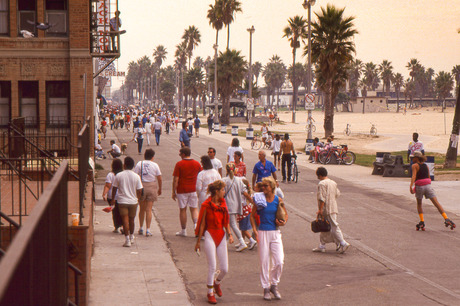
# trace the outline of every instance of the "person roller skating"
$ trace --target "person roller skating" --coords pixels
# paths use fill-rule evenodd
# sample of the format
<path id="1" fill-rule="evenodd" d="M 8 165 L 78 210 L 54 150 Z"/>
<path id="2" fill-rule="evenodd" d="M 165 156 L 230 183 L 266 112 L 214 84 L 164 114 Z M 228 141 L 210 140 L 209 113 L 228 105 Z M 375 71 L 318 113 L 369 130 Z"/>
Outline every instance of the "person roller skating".
<path id="1" fill-rule="evenodd" d="M 422 205 L 422 201 L 424 195 L 426 199 L 430 199 L 433 204 L 438 210 L 445 220 L 445 226 L 450 227 L 452 231 L 456 226 L 454 222 L 448 218 L 440 203 L 438 201 L 435 192 L 431 186 L 431 182 L 429 170 L 427 165 L 425 164 L 426 158 L 421 151 L 416 151 L 410 155 L 413 163 L 412 168 L 412 174 L 410 186 L 410 190 L 411 194 L 415 194 L 417 202 L 417 208 L 420 219 L 420 222 L 416 226 L 416 230 L 425 230 L 425 226 Z"/>

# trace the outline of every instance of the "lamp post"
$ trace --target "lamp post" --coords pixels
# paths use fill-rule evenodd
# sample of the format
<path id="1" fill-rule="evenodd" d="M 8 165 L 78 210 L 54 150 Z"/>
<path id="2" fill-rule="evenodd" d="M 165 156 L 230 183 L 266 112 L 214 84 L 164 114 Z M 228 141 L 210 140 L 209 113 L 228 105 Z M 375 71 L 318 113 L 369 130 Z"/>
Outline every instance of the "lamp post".
<path id="1" fill-rule="evenodd" d="M 159 100 L 158 83 L 158 70 L 156 73 L 155 84 L 155 86 L 156 100 L 154 104 L 155 104 L 158 109 L 159 105 Z"/>
<path id="2" fill-rule="evenodd" d="M 250 44 L 249 63 L 249 83 L 248 98 L 252 99 L 252 83 L 253 79 L 252 60 L 252 35 L 255 31 L 255 29 L 253 25 L 252 27 L 247 29 L 250 35 Z M 253 128 L 252 127 L 251 114 L 252 116 L 252 109 L 250 113 L 248 110 L 248 117 L 249 129 Z"/>
<path id="3" fill-rule="evenodd" d="M 307 79 L 307 93 L 311 95 L 311 81 L 312 77 L 311 60 L 311 6 L 315 5 L 316 0 L 304 0 L 303 7 L 308 10 L 308 58 Z M 307 139 L 312 139 L 311 123 L 312 121 L 312 111 L 308 109 L 308 122 L 310 122 L 310 124 L 308 128 L 308 132 Z"/>
<path id="4" fill-rule="evenodd" d="M 214 93 L 215 111 L 215 117 L 214 122 L 219 123 L 219 113 L 218 108 L 217 89 L 217 59 L 218 45 L 214 43 L 213 47 L 215 51 L 215 56 L 214 79 Z"/>

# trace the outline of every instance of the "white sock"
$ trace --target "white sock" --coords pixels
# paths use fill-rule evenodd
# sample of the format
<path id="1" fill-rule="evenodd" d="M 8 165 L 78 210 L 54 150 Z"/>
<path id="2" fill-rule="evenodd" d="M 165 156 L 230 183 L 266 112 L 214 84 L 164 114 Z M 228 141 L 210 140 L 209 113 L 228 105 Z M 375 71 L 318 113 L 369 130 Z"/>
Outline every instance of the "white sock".
<path id="1" fill-rule="evenodd" d="M 211 286 L 208 286 L 207 290 L 208 294 L 212 294 L 214 290 L 213 286 L 212 285 L 210 289 L 209 287 Z"/>
<path id="2" fill-rule="evenodd" d="M 133 240 L 134 239 L 134 235 L 132 233 L 129 237 L 130 240 Z"/>
<path id="3" fill-rule="evenodd" d="M 149 232 L 150 232 L 150 228 L 147 228 L 146 231 Z"/>
<path id="4" fill-rule="evenodd" d="M 125 236 L 127 242 L 128 241 L 130 240 L 129 236 Z"/>
<path id="5" fill-rule="evenodd" d="M 256 242 L 251 236 L 249 239 L 252 244 Z"/>
<path id="6" fill-rule="evenodd" d="M 244 238 L 240 238 L 239 241 L 241 245 L 246 245 L 245 240 L 244 242 Z"/>

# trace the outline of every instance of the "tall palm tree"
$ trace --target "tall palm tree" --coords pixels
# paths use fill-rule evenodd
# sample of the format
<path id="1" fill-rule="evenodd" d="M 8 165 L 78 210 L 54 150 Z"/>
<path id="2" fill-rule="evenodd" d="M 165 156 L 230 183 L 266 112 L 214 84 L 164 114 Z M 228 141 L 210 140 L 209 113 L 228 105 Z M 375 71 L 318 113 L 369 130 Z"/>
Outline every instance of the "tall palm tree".
<path id="1" fill-rule="evenodd" d="M 353 100 L 354 99 L 358 97 L 358 91 L 360 86 L 359 83 L 363 69 L 363 63 L 360 59 L 356 59 L 351 62 L 350 67 L 348 71 L 348 79 L 350 92 L 350 96 Z"/>
<path id="2" fill-rule="evenodd" d="M 238 12 L 243 12 L 241 7 L 241 3 L 237 0 L 217 0 L 220 2 L 222 13 L 223 19 L 223 23 L 226 25 L 227 29 L 227 50 L 229 49 L 230 29 L 230 25 L 234 20 L 234 14 Z"/>
<path id="3" fill-rule="evenodd" d="M 403 76 L 399 73 L 396 73 L 393 77 L 393 83 L 394 85 L 397 98 L 397 108 L 396 112 L 399 113 L 399 97 L 401 88 L 404 84 L 404 80 Z"/>
<path id="4" fill-rule="evenodd" d="M 198 29 L 194 26 L 189 26 L 189 28 L 185 30 L 183 35 L 182 38 L 186 43 L 187 47 L 186 46 L 189 63 L 189 70 L 191 67 L 191 59 L 194 48 L 201 42 L 201 35 Z"/>
<path id="5" fill-rule="evenodd" d="M 258 85 L 258 80 L 260 73 L 262 69 L 262 65 L 259 61 L 255 61 L 257 62 L 253 63 L 252 68 L 253 74 L 256 79 L 256 85 Z"/>
<path id="6" fill-rule="evenodd" d="M 222 29 L 224 24 L 223 19 L 222 5 L 222 1 L 220 0 L 216 0 L 214 5 L 211 4 L 209 9 L 207 13 L 207 18 L 209 19 L 209 23 L 216 31 L 216 46 L 218 43 L 218 32 Z"/>
<path id="7" fill-rule="evenodd" d="M 417 70 L 419 70 L 421 66 L 420 62 L 416 59 L 415 58 L 411 58 L 409 62 L 406 64 L 406 68 L 410 71 L 409 74 L 411 78 L 412 82 L 413 81 L 416 74 Z"/>
<path id="8" fill-rule="evenodd" d="M 378 73 L 377 67 L 373 62 L 369 62 L 364 65 L 364 76 L 363 80 L 365 81 L 367 88 L 372 90 L 376 90 L 380 82 L 380 79 Z"/>
<path id="9" fill-rule="evenodd" d="M 218 91 L 222 98 L 222 112 L 221 123 L 225 124 L 229 124 L 230 108 L 230 98 L 233 92 L 241 86 L 246 72 L 247 63 L 241 55 L 240 51 L 232 50 L 227 50 L 223 53 L 221 52 L 217 60 L 217 64 L 219 72 L 217 76 L 218 80 Z M 213 80 L 215 76 L 213 67 L 214 63 L 213 62 L 211 72 L 210 79 Z"/>
<path id="10" fill-rule="evenodd" d="M 146 97 L 146 90 L 145 86 L 146 78 L 151 75 L 151 67 L 152 65 L 150 59 L 145 54 L 144 56 L 140 58 L 137 62 L 139 66 L 139 77 L 138 81 L 139 87 L 140 99 L 145 99 Z"/>
<path id="11" fill-rule="evenodd" d="M 184 106 L 186 110 L 187 106 L 184 102 L 182 102 L 184 97 L 183 76 L 183 70 L 185 69 L 187 60 L 187 45 L 186 41 L 182 41 L 180 44 L 176 45 L 175 57 L 176 59 L 176 65 L 179 71 L 180 79 L 180 84 L 179 89 L 180 87 L 179 102 L 179 115 L 181 112 L 181 107 Z"/>
<path id="12" fill-rule="evenodd" d="M 344 17 L 344 9 L 339 9 L 332 5 L 328 4 L 326 8 L 322 7 L 320 13 L 316 13 L 317 21 L 312 23 L 312 44 L 311 48 L 312 56 L 312 62 L 317 64 L 315 71 L 318 86 L 325 95 L 324 104 L 325 111 L 324 126 L 326 138 L 333 134 L 334 102 L 340 88 L 344 86 L 347 76 L 346 72 L 353 58 L 353 53 L 355 53 L 355 45 L 353 41 L 354 35 L 358 33 L 353 24 L 354 17 Z"/>
<path id="13" fill-rule="evenodd" d="M 196 68 L 197 68 L 197 67 L 201 69 L 202 68 L 204 68 L 205 63 L 203 59 L 199 56 L 197 56 L 194 61 L 193 63 L 193 67 Z"/>
<path id="14" fill-rule="evenodd" d="M 409 108 L 413 108 L 413 100 L 415 96 L 416 92 L 416 88 L 415 81 L 410 78 L 408 78 L 405 82 L 404 86 L 405 90 L 405 98 L 406 102 L 405 103 L 405 108 L 407 108 L 407 96 L 410 100 Z"/>
<path id="15" fill-rule="evenodd" d="M 290 66 L 289 67 L 287 71 L 288 79 L 291 83 L 293 90 L 295 87 L 295 91 L 298 92 L 298 89 L 301 84 L 306 82 L 306 71 L 305 66 L 300 63 L 296 63 L 295 66 L 295 70 L 292 65 Z"/>
<path id="16" fill-rule="evenodd" d="M 158 69 L 160 69 L 163 62 L 166 58 L 167 52 L 166 48 L 162 45 L 158 45 L 155 49 L 153 53 L 154 62 Z"/>
<path id="17" fill-rule="evenodd" d="M 188 70 L 184 78 L 184 86 L 188 95 L 190 95 L 193 100 L 193 106 L 192 104 L 193 114 L 194 118 L 196 115 L 196 99 L 200 94 L 202 90 L 203 78 L 204 77 L 203 73 L 199 67 L 195 67 L 195 68 Z"/>
<path id="18" fill-rule="evenodd" d="M 452 74 L 456 83 L 456 86 L 454 87 L 458 88 L 460 85 L 460 65 L 455 65 L 457 66 L 454 66 L 452 70 Z"/>
<path id="19" fill-rule="evenodd" d="M 452 76 L 449 72 L 440 71 L 436 77 L 435 81 L 436 87 L 435 91 L 438 99 L 438 101 L 442 102 L 448 97 L 451 95 L 451 92 L 454 87 L 454 81 Z M 444 103 L 443 106 L 443 110 L 444 112 L 445 105 Z"/>
<path id="20" fill-rule="evenodd" d="M 383 60 L 381 64 L 379 64 L 378 72 L 379 71 L 380 72 L 380 76 L 383 82 L 383 92 L 385 93 L 385 97 L 390 95 L 390 90 L 391 82 L 393 75 L 393 67 L 391 62 L 387 60 Z"/>
<path id="21" fill-rule="evenodd" d="M 267 91 L 270 93 L 277 91 L 277 108 L 279 108 L 279 95 L 281 88 L 285 82 L 287 71 L 285 64 L 282 61 L 277 55 L 274 55 L 266 65 L 263 70 L 262 75 L 265 79 L 265 83 L 267 84 Z M 269 103 L 271 104 L 269 98 Z"/>
<path id="22" fill-rule="evenodd" d="M 292 65 L 293 69 L 292 74 L 293 75 L 292 79 L 296 79 L 295 74 L 296 76 L 296 67 L 295 63 L 296 57 L 296 51 L 300 46 L 300 41 L 305 37 L 307 32 L 306 27 L 306 21 L 303 17 L 299 16 L 295 16 L 294 18 L 288 18 L 288 26 L 284 28 L 284 33 L 283 37 L 286 37 L 289 41 L 292 49 L 293 61 Z M 292 122 L 295 123 L 295 116 L 297 97 L 297 90 L 295 86 L 293 88 L 292 111 L 293 109 L 292 116 Z"/>

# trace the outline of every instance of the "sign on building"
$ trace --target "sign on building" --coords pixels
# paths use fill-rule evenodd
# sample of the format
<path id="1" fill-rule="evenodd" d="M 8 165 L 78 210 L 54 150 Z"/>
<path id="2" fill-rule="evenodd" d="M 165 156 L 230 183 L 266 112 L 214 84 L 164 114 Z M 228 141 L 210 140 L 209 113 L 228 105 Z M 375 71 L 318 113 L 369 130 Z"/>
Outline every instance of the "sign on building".
<path id="1" fill-rule="evenodd" d="M 98 43 L 98 48 L 100 53 L 104 53 L 104 51 L 109 49 L 110 40 L 109 36 L 108 36 L 103 33 L 111 30 L 109 25 L 110 21 L 110 9 L 109 11 L 110 0 L 97 0 L 97 25 L 98 37 L 97 35 Z"/>

